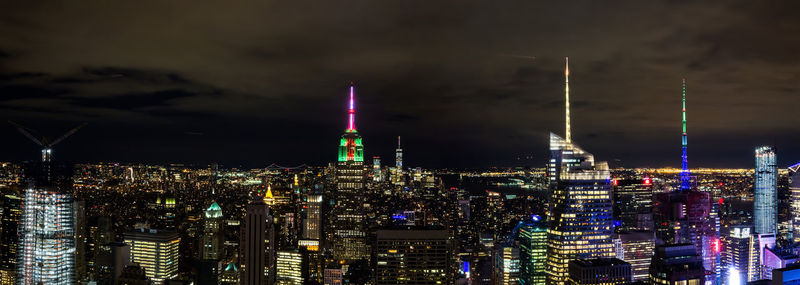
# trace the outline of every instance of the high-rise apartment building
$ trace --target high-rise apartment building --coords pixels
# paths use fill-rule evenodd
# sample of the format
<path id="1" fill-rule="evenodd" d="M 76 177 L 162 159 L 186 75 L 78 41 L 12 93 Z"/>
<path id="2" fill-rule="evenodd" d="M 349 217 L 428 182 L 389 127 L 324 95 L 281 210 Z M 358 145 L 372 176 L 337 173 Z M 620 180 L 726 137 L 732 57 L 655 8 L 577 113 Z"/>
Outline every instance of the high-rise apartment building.
<path id="1" fill-rule="evenodd" d="M 612 201 L 612 194 L 610 182 L 610 173 L 606 162 L 595 162 L 593 155 L 585 151 L 572 142 L 569 120 L 569 87 L 568 80 L 569 70 L 568 65 L 565 71 L 566 83 L 566 137 L 562 138 L 552 133 L 550 135 L 550 150 L 551 154 L 547 174 L 550 184 L 549 216 L 548 243 L 546 269 L 548 284 L 561 285 L 566 283 L 568 275 L 568 262 L 577 259 L 609 258 L 614 257 Z"/>
<path id="2" fill-rule="evenodd" d="M 770 233 L 777 234 L 777 208 L 778 204 L 777 181 L 778 176 L 777 169 L 775 149 L 770 146 L 762 146 L 755 149 L 755 167 L 754 190 L 754 228 L 756 233 L 765 234 Z"/>
<path id="3" fill-rule="evenodd" d="M 169 279 L 177 277 L 178 273 L 179 253 L 180 237 L 177 232 L 171 231 L 161 231 L 153 229 L 145 229 L 143 228 L 138 231 L 129 232 L 124 235 L 124 241 L 130 248 L 130 262 L 139 264 L 144 270 L 147 277 L 157 284 Z"/>
<path id="4" fill-rule="evenodd" d="M 336 173 L 335 177 L 336 189 L 334 195 L 334 204 L 330 215 L 333 237 L 331 241 L 332 245 L 333 257 L 343 263 L 350 263 L 357 260 L 368 259 L 369 253 L 366 238 L 364 214 L 364 201 L 365 197 L 364 188 L 365 173 L 363 164 L 364 160 L 364 148 L 361 137 L 355 127 L 354 87 L 351 83 L 349 90 L 350 94 L 348 113 L 349 124 L 341 138 L 338 153 L 338 161 L 335 168 Z"/>

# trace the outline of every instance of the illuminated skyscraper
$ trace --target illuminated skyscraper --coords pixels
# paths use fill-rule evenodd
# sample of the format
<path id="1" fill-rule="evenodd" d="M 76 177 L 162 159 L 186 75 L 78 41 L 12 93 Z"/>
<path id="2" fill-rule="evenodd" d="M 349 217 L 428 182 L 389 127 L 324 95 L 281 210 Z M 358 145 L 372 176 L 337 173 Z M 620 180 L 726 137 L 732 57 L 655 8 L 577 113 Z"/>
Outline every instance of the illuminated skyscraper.
<path id="1" fill-rule="evenodd" d="M 75 280 L 74 270 L 75 262 L 74 217 L 72 196 L 52 188 L 37 187 L 38 189 L 30 188 L 26 190 L 24 205 L 24 212 L 19 233 L 20 241 L 19 245 L 20 251 L 18 266 L 18 284 L 73 284 Z"/>
<path id="2" fill-rule="evenodd" d="M 755 149 L 755 167 L 754 190 L 754 224 L 755 232 L 762 234 L 770 233 L 777 234 L 777 208 L 778 204 L 777 193 L 777 170 L 775 150 L 772 146 L 762 146 Z"/>
<path id="3" fill-rule="evenodd" d="M 373 181 L 376 182 L 381 182 L 383 181 L 382 174 L 381 165 L 381 161 L 379 156 L 374 156 L 373 159 Z"/>
<path id="4" fill-rule="evenodd" d="M 543 222 L 537 216 L 533 222 L 521 226 L 519 230 L 520 250 L 520 284 L 528 285 L 537 284 L 544 284 L 546 279 L 545 268 L 547 245 L 547 225 Z"/>
<path id="5" fill-rule="evenodd" d="M 177 232 L 140 229 L 142 230 L 127 233 L 124 237 L 124 242 L 130 246 L 130 262 L 139 264 L 145 271 L 145 275 L 152 280 L 155 284 L 159 284 L 165 280 L 177 277 L 178 273 L 179 251 L 180 237 Z"/>
<path id="6" fill-rule="evenodd" d="M 14 124 L 24 135 L 42 147 L 41 154 L 42 159 L 41 164 L 28 166 L 26 176 L 30 179 L 29 185 L 25 192 L 22 217 L 18 231 L 19 242 L 18 247 L 16 282 L 20 284 L 72 284 L 76 282 L 76 263 L 75 259 L 76 241 L 74 200 L 72 196 L 73 184 L 72 176 L 73 168 L 65 164 L 53 162 L 53 151 L 52 147 L 77 131 L 82 125 L 69 131 L 61 137 L 52 141 L 46 138 L 38 139 L 21 126 Z"/>
<path id="7" fill-rule="evenodd" d="M 567 281 L 568 262 L 577 259 L 609 258 L 614 256 L 612 208 L 610 173 L 606 162 L 595 162 L 593 155 L 583 150 L 572 142 L 569 120 L 569 90 L 568 79 L 569 71 L 568 64 L 565 71 L 566 83 L 566 140 L 552 133 L 550 135 L 550 147 L 551 155 L 548 168 L 551 195 L 549 203 L 549 222 L 546 270 L 548 284 L 561 285 Z"/>
<path id="8" fill-rule="evenodd" d="M 322 210 L 323 196 L 318 194 L 306 194 L 307 204 L 306 218 L 303 222 L 303 238 L 306 239 L 317 240 L 318 242 L 321 238 L 322 214 Z"/>
<path id="9" fill-rule="evenodd" d="M 656 237 L 659 241 L 669 244 L 678 244 L 689 243 L 695 245 L 697 253 L 702 259 L 705 268 L 709 273 L 710 279 L 716 279 L 720 243 L 717 236 L 716 223 L 716 216 L 712 215 L 711 195 L 707 192 L 700 191 L 695 187 L 689 172 L 687 154 L 686 99 L 686 85 L 685 78 L 682 82 L 682 170 L 680 174 L 678 186 L 675 191 L 657 194 L 654 199 L 653 210 L 656 233 Z"/>
<path id="10" fill-rule="evenodd" d="M 398 136 L 398 144 L 396 150 L 396 163 L 395 167 L 399 170 L 398 171 L 402 169 L 403 167 L 403 151 L 401 147 L 401 138 L 402 137 Z"/>
<path id="11" fill-rule="evenodd" d="M 363 163 L 364 159 L 364 149 L 361 137 L 356 129 L 355 123 L 354 87 L 351 83 L 349 88 L 350 94 L 348 113 L 349 124 L 340 140 L 338 155 L 338 161 L 336 165 L 336 190 L 334 196 L 335 203 L 331 211 L 333 238 L 332 242 L 334 259 L 347 263 L 362 259 L 368 259 L 369 255 L 366 239 L 364 215 L 364 184 L 365 176 Z"/>
<path id="12" fill-rule="evenodd" d="M 222 245 L 224 236 L 222 229 L 223 216 L 221 207 L 214 201 L 205 211 L 204 228 L 204 232 L 202 240 L 201 258 L 207 260 L 217 260 L 223 257 L 222 251 L 223 249 Z"/>
<path id="13" fill-rule="evenodd" d="M 791 199 L 792 224 L 793 232 L 793 236 L 794 242 L 800 242 L 800 163 L 797 163 L 789 167 L 789 183 Z"/>

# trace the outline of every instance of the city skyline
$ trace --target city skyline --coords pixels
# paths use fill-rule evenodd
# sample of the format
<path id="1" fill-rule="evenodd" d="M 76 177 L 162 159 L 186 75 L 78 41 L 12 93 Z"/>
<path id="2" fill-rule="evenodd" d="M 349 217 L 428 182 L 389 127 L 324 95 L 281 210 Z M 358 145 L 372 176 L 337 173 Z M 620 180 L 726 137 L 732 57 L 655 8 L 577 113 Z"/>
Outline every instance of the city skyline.
<path id="1" fill-rule="evenodd" d="M 799 2 L 758 2 L 624 1 L 514 2 L 440 1 L 429 3 L 373 1 L 325 2 L 174 2 L 0 3 L 0 126 L 0 279 L 0 285 L 68 284 L 213 285 L 435 285 L 723 285 L 800 284 L 800 149 L 796 115 L 800 86 L 800 37 Z"/>
<path id="2" fill-rule="evenodd" d="M 225 165 L 259 167 L 275 163 L 282 165 L 323 165 L 333 160 L 329 138 L 341 133 L 343 97 L 351 80 L 359 87 L 359 126 L 368 145 L 366 156 L 392 157 L 396 136 L 402 136 L 406 166 L 432 167 L 543 166 L 547 157 L 547 132 L 562 129 L 560 64 L 564 56 L 573 57 L 571 91 L 577 98 L 572 107 L 575 140 L 591 146 L 597 158 L 628 167 L 679 166 L 674 159 L 675 106 L 680 106 L 675 82 L 687 77 L 691 104 L 692 149 L 689 154 L 693 167 L 752 167 L 751 150 L 758 145 L 776 145 L 779 169 L 794 163 L 800 152 L 792 146 L 800 137 L 794 130 L 792 103 L 798 89 L 792 53 L 800 44 L 789 35 L 798 20 L 789 13 L 794 3 L 767 6 L 761 3 L 629 3 L 625 5 L 525 4 L 515 8 L 469 3 L 453 8 L 444 3 L 431 4 L 414 13 L 399 13 L 392 4 L 357 3 L 350 7 L 323 7 L 303 11 L 289 4 L 259 4 L 225 7 L 227 13 L 215 13 L 220 7 L 198 5 L 188 10 L 156 4 L 65 7 L 60 17 L 71 17 L 70 25 L 29 4 L 8 4 L 0 34 L 0 108 L 3 120 L 11 120 L 52 135 L 89 121 L 81 133 L 55 149 L 55 156 L 78 162 L 220 163 Z M 36 149 L 8 125 L 1 130 L 10 138 L 0 143 L 5 150 Z M 33 160 L 27 151 L 5 151 L 7 161 Z M 151 24 L 135 20 L 146 10 L 157 15 Z M 691 23 L 678 20 L 681 16 L 691 18 Z"/>

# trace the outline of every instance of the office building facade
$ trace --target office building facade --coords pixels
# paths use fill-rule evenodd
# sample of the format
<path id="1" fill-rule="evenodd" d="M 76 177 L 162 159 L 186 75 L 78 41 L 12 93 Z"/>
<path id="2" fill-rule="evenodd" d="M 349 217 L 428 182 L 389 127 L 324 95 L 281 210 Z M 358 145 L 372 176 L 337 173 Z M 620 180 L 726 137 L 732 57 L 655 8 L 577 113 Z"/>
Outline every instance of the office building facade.
<path id="1" fill-rule="evenodd" d="M 160 231 L 152 229 L 141 229 L 138 231 L 129 232 L 124 235 L 124 241 L 130 248 L 130 262 L 139 264 L 144 270 L 147 277 L 155 283 L 159 284 L 164 281 L 172 278 L 176 278 L 178 274 L 180 237 L 177 232 L 171 231 Z"/>
<path id="2" fill-rule="evenodd" d="M 544 284 L 546 279 L 545 269 L 547 246 L 547 224 L 540 220 L 523 225 L 519 230 L 520 266 L 520 284 L 528 285 L 533 284 Z"/>
<path id="3" fill-rule="evenodd" d="M 375 279 L 375 284 L 453 284 L 452 267 L 452 250 L 448 232 L 444 230 L 414 229 L 399 229 L 397 230 L 377 230 L 376 235 L 376 245 L 375 254 L 376 258 Z"/>

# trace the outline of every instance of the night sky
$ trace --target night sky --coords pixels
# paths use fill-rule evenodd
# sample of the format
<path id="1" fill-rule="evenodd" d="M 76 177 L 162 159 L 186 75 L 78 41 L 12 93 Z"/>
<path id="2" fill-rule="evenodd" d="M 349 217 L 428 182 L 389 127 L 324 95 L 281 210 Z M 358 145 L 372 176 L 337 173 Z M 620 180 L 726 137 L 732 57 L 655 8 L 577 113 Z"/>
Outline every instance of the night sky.
<path id="1" fill-rule="evenodd" d="M 346 127 L 347 85 L 356 81 L 357 128 L 364 138 L 366 156 L 384 156 L 384 164 L 392 163 L 397 135 L 403 136 L 406 165 L 416 167 L 543 166 L 547 156 L 548 132 L 564 134 L 563 59 L 569 55 L 573 140 L 600 159 L 624 166 L 680 166 L 680 80 L 687 77 L 690 167 L 752 167 L 754 146 L 771 143 L 778 147 L 779 168 L 800 160 L 800 16 L 800 1 L 249 1 L 3 1 L 0 8 L 0 161 L 36 160 L 39 149 L 4 121 L 11 120 L 54 137 L 84 121 L 90 124 L 55 148 L 55 158 L 79 162 L 218 163 L 228 166 L 295 165 L 305 163 L 321 166 L 336 159 L 338 139 Z"/>

